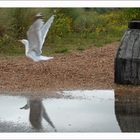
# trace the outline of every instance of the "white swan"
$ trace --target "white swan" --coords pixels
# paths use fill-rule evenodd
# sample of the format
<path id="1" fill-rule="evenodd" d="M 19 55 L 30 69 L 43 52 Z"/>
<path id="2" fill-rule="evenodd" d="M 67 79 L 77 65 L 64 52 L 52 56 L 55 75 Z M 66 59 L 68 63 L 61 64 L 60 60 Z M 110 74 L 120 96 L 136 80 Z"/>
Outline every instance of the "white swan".
<path id="1" fill-rule="evenodd" d="M 49 60 L 54 58 L 52 57 L 43 56 L 41 55 L 42 53 L 42 47 L 44 43 L 45 39 L 46 36 L 52 23 L 53 23 L 54 17 L 54 16 L 53 14 L 45 24 L 42 18 L 43 17 L 39 12 L 36 16 L 37 19 L 35 21 L 30 27 L 28 31 L 27 32 L 27 36 L 28 40 L 24 39 L 20 40 L 19 41 L 23 43 L 25 47 L 25 55 L 29 58 L 36 62 L 43 60 Z"/>

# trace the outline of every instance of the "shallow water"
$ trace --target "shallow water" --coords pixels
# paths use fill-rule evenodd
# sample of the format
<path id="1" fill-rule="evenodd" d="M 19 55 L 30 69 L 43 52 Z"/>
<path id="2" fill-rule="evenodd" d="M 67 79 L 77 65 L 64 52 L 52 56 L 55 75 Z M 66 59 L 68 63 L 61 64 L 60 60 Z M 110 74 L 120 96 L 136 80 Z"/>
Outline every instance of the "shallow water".
<path id="1" fill-rule="evenodd" d="M 51 98 L 45 97 L 41 99 L 23 97 L 21 96 L 12 96 L 0 95 L 0 132 L 56 132 L 54 131 L 61 132 L 122 132 L 140 132 L 140 125 L 139 127 L 140 120 L 139 113 L 140 115 L 139 98 L 140 96 L 126 94 L 120 95 L 117 93 L 120 91 L 108 90 L 76 90 L 74 91 L 68 91 L 58 92 L 58 94 L 63 94 L 62 98 Z"/>

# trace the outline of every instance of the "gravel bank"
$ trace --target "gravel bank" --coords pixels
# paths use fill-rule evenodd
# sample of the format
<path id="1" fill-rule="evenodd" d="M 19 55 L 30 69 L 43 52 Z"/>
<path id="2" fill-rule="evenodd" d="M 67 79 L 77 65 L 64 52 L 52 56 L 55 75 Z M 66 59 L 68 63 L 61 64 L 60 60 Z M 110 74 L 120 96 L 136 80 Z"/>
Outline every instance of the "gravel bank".
<path id="1" fill-rule="evenodd" d="M 95 48 L 93 47 L 84 51 L 80 52 L 74 52 L 67 54 L 63 54 L 55 55 L 53 60 L 45 62 L 34 62 L 30 60 L 24 56 L 12 57 L 0 57 L 0 91 L 34 91 L 59 90 L 82 89 L 110 89 L 114 88 L 114 59 L 117 47 L 118 47 L 118 43 L 113 43 L 100 48 Z"/>

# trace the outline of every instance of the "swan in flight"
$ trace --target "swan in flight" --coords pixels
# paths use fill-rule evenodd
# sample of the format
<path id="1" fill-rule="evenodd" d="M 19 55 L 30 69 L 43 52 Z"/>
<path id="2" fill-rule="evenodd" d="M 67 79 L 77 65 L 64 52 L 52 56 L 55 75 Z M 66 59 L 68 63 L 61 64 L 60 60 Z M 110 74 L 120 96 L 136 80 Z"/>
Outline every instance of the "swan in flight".
<path id="1" fill-rule="evenodd" d="M 42 18 L 43 16 L 42 17 L 41 13 L 38 13 L 35 17 L 36 19 L 34 23 L 32 24 L 27 32 L 27 39 L 18 40 L 23 43 L 25 47 L 25 55 L 29 58 L 36 62 L 43 60 L 45 61 L 48 60 L 53 59 L 53 57 L 42 56 L 41 53 L 42 55 L 42 47 L 44 43 L 45 39 L 50 27 L 51 27 L 51 23 L 52 24 L 54 19 L 54 15 L 51 16 L 45 24 Z"/>

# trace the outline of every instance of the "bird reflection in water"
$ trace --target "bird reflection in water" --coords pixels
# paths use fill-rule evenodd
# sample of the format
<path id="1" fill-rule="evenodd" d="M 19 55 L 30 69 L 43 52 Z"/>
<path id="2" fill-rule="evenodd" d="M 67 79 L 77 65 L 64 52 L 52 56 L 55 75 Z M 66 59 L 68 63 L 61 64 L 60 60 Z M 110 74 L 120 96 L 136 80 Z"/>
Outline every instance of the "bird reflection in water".
<path id="1" fill-rule="evenodd" d="M 21 109 L 30 109 L 29 119 L 32 126 L 34 128 L 38 130 L 42 129 L 42 118 L 44 118 L 54 130 L 56 133 L 56 129 L 54 125 L 50 119 L 48 115 L 42 102 L 42 99 L 30 99 L 28 100 L 26 105 L 20 108 Z"/>

